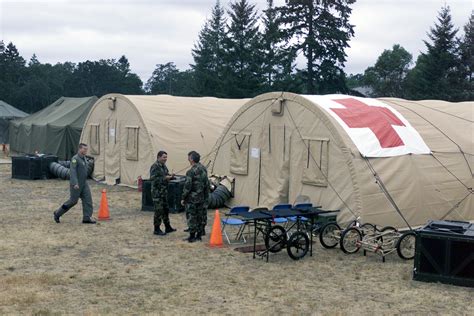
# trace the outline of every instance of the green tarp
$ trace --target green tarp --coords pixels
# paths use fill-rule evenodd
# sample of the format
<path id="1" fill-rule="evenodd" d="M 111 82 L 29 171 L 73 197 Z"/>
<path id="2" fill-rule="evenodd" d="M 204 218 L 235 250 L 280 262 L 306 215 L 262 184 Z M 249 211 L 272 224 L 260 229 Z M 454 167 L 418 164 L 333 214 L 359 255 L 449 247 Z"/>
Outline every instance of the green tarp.
<path id="1" fill-rule="evenodd" d="M 91 108 L 98 98 L 94 97 L 78 98 L 72 98 L 62 97 L 44 109 L 25 118 L 12 121 L 10 125 L 10 151 L 16 153 L 24 153 L 29 154 L 37 151 L 41 153 L 57 155 L 61 159 L 70 159 L 76 152 L 83 126 L 86 119 Z"/>
<path id="2" fill-rule="evenodd" d="M 21 118 L 28 116 L 28 114 L 20 110 L 19 110 L 3 101 L 0 100 L 0 144 L 8 143 L 9 135 L 9 124 L 12 119 Z"/>

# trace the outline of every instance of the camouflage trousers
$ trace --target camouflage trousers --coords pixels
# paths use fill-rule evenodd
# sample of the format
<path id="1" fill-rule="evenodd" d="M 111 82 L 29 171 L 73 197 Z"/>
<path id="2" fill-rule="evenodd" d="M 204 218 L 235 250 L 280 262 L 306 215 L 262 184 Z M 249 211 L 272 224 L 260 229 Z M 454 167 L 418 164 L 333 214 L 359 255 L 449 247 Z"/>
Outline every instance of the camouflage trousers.
<path id="1" fill-rule="evenodd" d="M 186 212 L 189 230 L 190 230 L 190 233 L 201 233 L 204 231 L 207 220 L 207 211 L 205 208 L 204 204 L 200 203 L 198 204 L 190 203 L 186 205 Z"/>
<path id="2" fill-rule="evenodd" d="M 169 226 L 170 225 L 169 214 L 169 206 L 167 202 L 159 199 L 153 200 L 154 204 L 154 224 L 155 228 L 157 228 L 161 225 L 162 221 L 165 225 L 165 226 Z"/>
<path id="3" fill-rule="evenodd" d="M 201 231 L 204 231 L 205 227 L 207 224 L 207 206 L 205 205 L 203 205 L 200 219 L 201 225 Z M 190 209 L 187 205 L 185 208 L 186 221 L 187 220 L 188 226 L 189 228 L 189 222 L 190 214 L 189 209 Z"/>

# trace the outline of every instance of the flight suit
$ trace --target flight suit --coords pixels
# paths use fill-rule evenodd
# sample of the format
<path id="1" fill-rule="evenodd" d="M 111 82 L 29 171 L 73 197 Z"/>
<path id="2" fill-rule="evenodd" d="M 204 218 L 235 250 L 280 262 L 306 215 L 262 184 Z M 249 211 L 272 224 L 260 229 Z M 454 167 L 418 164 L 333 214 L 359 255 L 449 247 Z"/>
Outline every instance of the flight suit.
<path id="1" fill-rule="evenodd" d="M 78 203 L 79 198 L 81 199 L 83 208 L 83 221 L 90 221 L 93 213 L 93 205 L 91 192 L 88 183 L 87 185 L 88 167 L 88 163 L 85 157 L 80 155 L 81 154 L 77 154 L 71 158 L 70 173 L 70 195 L 69 200 L 64 203 L 55 213 L 55 216 L 60 217 L 63 215 Z M 79 186 L 78 190 L 74 188 L 75 184 Z"/>

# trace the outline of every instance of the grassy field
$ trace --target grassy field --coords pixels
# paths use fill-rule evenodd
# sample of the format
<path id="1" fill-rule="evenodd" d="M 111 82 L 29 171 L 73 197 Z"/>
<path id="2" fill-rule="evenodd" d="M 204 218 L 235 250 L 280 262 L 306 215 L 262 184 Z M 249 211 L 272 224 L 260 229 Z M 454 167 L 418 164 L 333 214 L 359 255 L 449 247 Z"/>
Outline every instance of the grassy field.
<path id="1" fill-rule="evenodd" d="M 59 180 L 29 181 L 11 179 L 10 164 L 1 164 L 0 169 L 0 217 L 0 314 L 30 314 L 41 315 L 74 314 L 92 315 L 101 314 L 243 314 L 338 315 L 385 314 L 474 315 L 474 289 L 438 284 L 421 283 L 411 280 L 413 262 L 400 260 L 396 254 L 388 257 L 385 264 L 374 254 L 365 257 L 360 254 L 346 256 L 339 250 L 324 250 L 315 242 L 314 255 L 299 261 L 292 261 L 284 251 L 271 256 L 269 263 L 228 247 L 213 250 L 207 246 L 209 236 L 201 243 L 189 244 L 183 241 L 185 224 L 183 214 L 170 215 L 172 223 L 179 231 L 165 237 L 152 236 L 152 213 L 140 211 L 141 195 L 135 190 L 119 187 L 107 187 L 109 204 L 112 220 L 94 225 L 81 225 L 82 211 L 79 205 L 64 216 L 60 225 L 53 222 L 52 213 L 67 197 L 68 182 Z M 101 189 L 105 186 L 90 181 L 96 211 L 99 205 Z M 209 211 L 211 224 L 214 212 Z"/>

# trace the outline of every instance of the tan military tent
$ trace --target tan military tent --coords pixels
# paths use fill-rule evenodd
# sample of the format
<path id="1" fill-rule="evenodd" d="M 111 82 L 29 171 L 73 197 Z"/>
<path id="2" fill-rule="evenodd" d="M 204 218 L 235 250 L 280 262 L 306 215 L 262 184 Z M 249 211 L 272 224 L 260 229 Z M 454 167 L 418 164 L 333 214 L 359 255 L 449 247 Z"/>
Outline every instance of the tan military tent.
<path id="1" fill-rule="evenodd" d="M 158 150 L 165 150 L 168 154 L 168 169 L 182 175 L 188 167 L 187 154 L 190 150 L 197 150 L 203 157 L 210 152 L 226 124 L 232 116 L 248 99 L 235 100 L 206 97 L 199 98 L 185 97 L 176 97 L 167 95 L 147 96 L 135 96 L 115 94 L 108 94 L 99 99 L 92 108 L 86 120 L 80 141 L 89 144 L 89 154 L 95 158 L 94 177 L 100 179 L 104 178 L 108 184 L 120 183 L 125 185 L 136 186 L 138 177 L 149 178 L 149 168 L 155 160 Z"/>
<path id="2" fill-rule="evenodd" d="M 346 129 L 371 134 L 372 125 L 388 123 L 392 135 L 403 134 L 397 125 L 384 117 L 389 114 L 385 108 L 370 121 L 365 121 L 366 117 L 342 116 L 332 109 L 323 108 L 317 96 L 306 96 L 287 93 L 267 93 L 252 99 L 233 116 L 216 145 L 210 172 L 221 175 L 226 174 L 236 177 L 234 204 L 270 206 L 282 202 L 294 202 L 298 196 L 303 195 L 327 209 L 341 209 L 339 220 L 343 222 L 360 215 L 364 222 L 401 227 L 407 226 L 395 209 L 399 209 L 410 225 L 422 225 L 429 219 L 474 220 L 473 178 L 474 156 L 474 102 L 451 103 L 440 101 L 410 101 L 392 98 L 370 99 L 356 98 L 359 104 L 378 102 L 390 108 L 404 119 L 403 128 L 410 126 L 429 149 L 427 154 L 417 154 L 411 153 L 394 156 L 387 152 L 385 157 L 363 156 L 348 132 L 338 121 L 342 118 L 357 128 Z M 330 101 L 344 111 L 343 100 Z M 362 141 L 361 148 L 371 142 Z M 342 96 L 353 101 L 353 97 Z"/>

